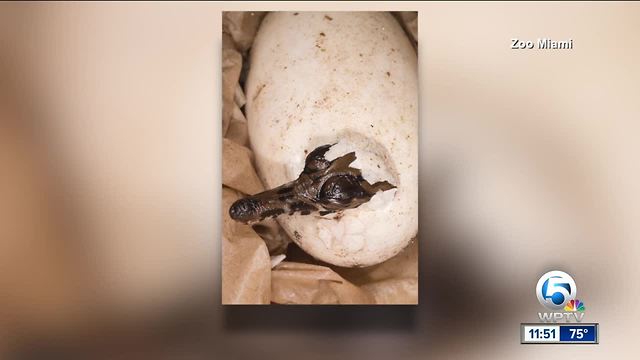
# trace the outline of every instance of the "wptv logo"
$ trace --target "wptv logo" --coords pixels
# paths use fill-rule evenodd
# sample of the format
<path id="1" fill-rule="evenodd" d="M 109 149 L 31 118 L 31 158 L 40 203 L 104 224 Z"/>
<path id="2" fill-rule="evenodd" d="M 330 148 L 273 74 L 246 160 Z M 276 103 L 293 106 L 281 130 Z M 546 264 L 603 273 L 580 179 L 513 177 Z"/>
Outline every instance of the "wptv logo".
<path id="1" fill-rule="evenodd" d="M 583 302 L 576 299 L 577 289 L 574 279 L 568 274 L 564 272 L 555 270 L 545 273 L 538 281 L 536 288 L 536 294 L 539 301 L 543 306 L 550 310 L 564 310 L 564 312 L 539 312 L 538 315 L 541 322 L 551 322 L 555 323 L 564 319 L 567 323 L 573 320 L 577 322 L 581 322 L 584 316 L 585 307 Z"/>

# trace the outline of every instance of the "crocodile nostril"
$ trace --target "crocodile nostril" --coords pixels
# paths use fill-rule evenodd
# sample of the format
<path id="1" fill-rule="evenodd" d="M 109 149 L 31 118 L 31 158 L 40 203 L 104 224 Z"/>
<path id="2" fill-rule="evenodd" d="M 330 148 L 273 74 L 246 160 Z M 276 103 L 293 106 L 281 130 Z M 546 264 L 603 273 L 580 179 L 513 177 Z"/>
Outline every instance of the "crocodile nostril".
<path id="1" fill-rule="evenodd" d="M 233 203 L 229 210 L 229 214 L 232 219 L 241 221 L 250 219 L 254 217 L 257 213 L 259 209 L 259 203 L 257 200 L 249 198 L 243 198 L 245 199 L 240 199 Z"/>

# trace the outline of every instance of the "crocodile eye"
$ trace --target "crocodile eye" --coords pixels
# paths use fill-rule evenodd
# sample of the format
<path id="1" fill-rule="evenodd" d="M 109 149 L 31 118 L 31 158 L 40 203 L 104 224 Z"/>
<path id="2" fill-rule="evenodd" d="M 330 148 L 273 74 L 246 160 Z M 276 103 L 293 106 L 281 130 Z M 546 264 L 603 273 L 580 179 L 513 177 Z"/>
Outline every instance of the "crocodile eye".
<path id="1" fill-rule="evenodd" d="M 351 175 L 337 175 L 326 180 L 321 189 L 319 195 L 321 201 L 331 202 L 343 204 L 349 204 L 355 199 L 366 197 L 367 195 L 356 177 Z"/>
<path id="2" fill-rule="evenodd" d="M 233 203 L 229 210 L 229 214 L 232 219 L 239 221 L 248 221 L 254 218 L 259 214 L 260 210 L 260 204 L 257 200 L 250 198 L 243 198 L 245 199 L 240 199 Z"/>

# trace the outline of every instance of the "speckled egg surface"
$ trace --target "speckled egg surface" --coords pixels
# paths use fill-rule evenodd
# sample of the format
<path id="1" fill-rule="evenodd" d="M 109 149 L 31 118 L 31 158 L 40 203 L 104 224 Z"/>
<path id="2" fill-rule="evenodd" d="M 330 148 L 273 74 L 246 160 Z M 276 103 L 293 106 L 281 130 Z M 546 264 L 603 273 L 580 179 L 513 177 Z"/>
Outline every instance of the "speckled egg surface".
<path id="1" fill-rule="evenodd" d="M 246 108 L 251 146 L 254 152 L 257 170 L 266 187 L 272 188 L 297 178 L 304 167 L 305 156 L 319 145 L 337 143 L 325 156 L 330 160 L 352 151 L 356 151 L 357 159 L 351 166 L 361 169 L 364 178 L 370 182 L 387 180 L 398 188 L 379 192 L 368 202 L 357 208 L 326 216 L 317 214 L 284 216 L 277 218 L 284 229 L 299 246 L 317 259 L 336 265 L 350 267 L 375 265 L 399 253 L 415 237 L 418 227 L 418 82 L 416 53 L 405 33 L 392 15 L 385 12 L 272 12 L 265 17 L 257 35 L 250 56 L 250 68 L 246 85 L 247 103 Z"/>

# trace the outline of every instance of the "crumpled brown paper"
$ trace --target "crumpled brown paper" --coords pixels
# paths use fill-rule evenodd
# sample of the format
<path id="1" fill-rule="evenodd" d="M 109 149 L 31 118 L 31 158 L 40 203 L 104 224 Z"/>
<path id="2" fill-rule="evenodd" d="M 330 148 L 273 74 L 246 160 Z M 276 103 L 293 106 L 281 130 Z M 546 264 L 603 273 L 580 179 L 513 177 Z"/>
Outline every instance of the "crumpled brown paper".
<path id="1" fill-rule="evenodd" d="M 264 222 L 252 227 L 233 221 L 228 214 L 230 205 L 245 194 L 254 194 L 265 190 L 255 170 L 253 154 L 249 146 L 247 121 L 242 110 L 246 100 L 240 83 L 243 65 L 260 23 L 265 14 L 257 12 L 225 12 L 223 16 L 223 114 L 222 118 L 223 148 L 223 192 L 222 211 L 223 215 L 222 264 L 222 304 L 418 304 L 418 246 L 415 240 L 399 254 L 383 263 L 371 267 L 350 269 L 333 266 L 316 260 L 306 254 L 300 255 L 301 250 L 294 245 L 289 246 L 291 241 L 275 220 Z M 417 13 L 394 13 L 415 44 L 417 34 Z"/>
<path id="2" fill-rule="evenodd" d="M 222 282 L 223 286 L 222 299 L 223 304 L 268 304 L 270 300 L 271 279 L 270 274 L 271 267 L 268 250 L 264 242 L 251 227 L 234 221 L 225 212 L 224 216 L 222 238 Z M 224 187 L 222 201 L 223 209 L 228 209 L 233 202 L 240 198 L 239 194 L 230 188 Z"/>
<path id="3" fill-rule="evenodd" d="M 372 303 L 373 299 L 370 294 L 354 285 L 340 276 L 329 267 L 295 262 L 283 262 L 275 267 L 272 272 L 272 299 L 274 303 L 289 304 L 365 304 Z"/>
<path id="4" fill-rule="evenodd" d="M 223 136 L 226 136 L 234 110 L 234 90 L 238 83 L 242 66 L 242 55 L 237 51 L 230 35 L 223 33 L 222 50 L 222 86 L 223 90 L 222 129 Z"/>

